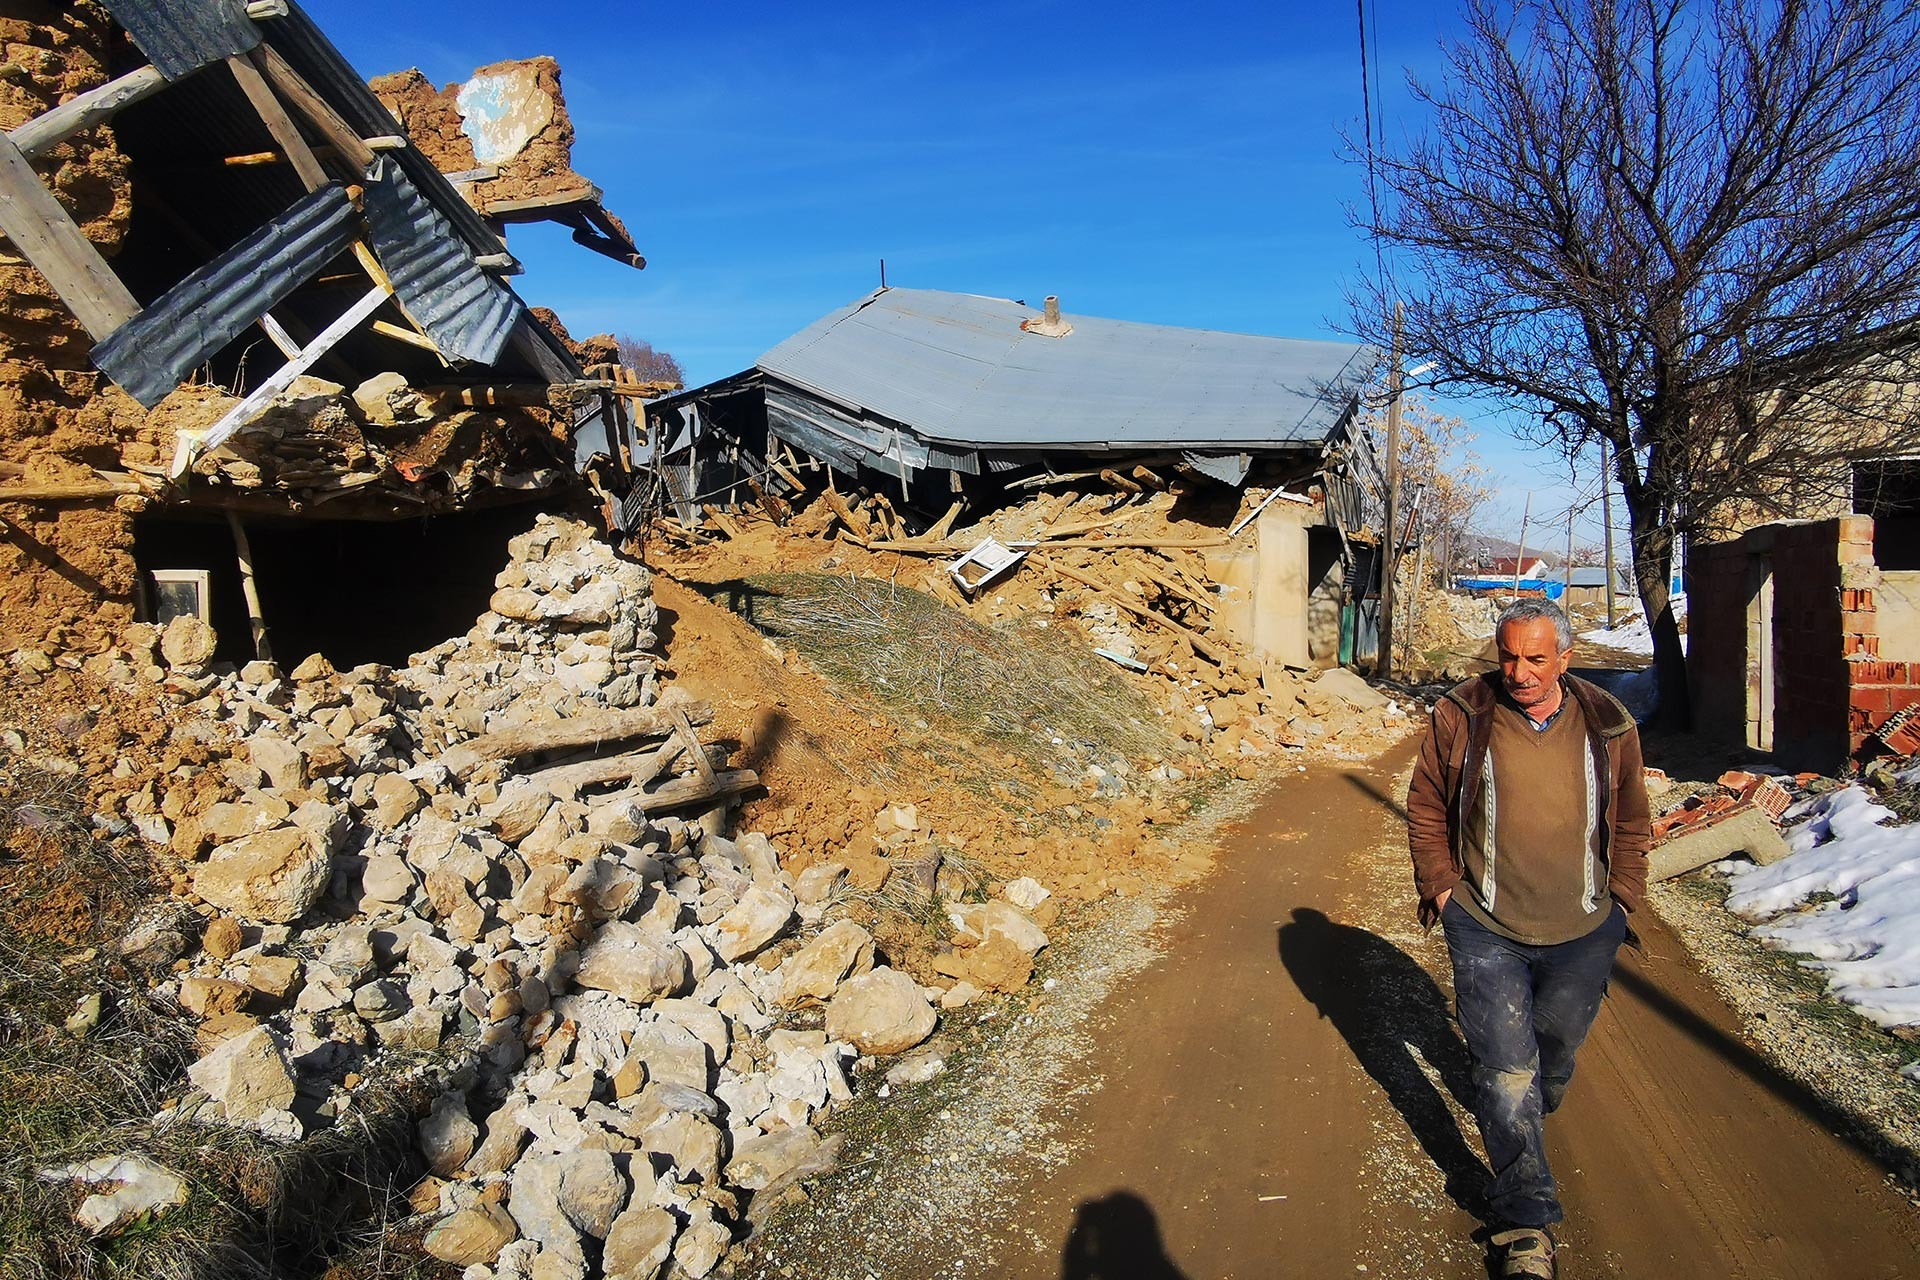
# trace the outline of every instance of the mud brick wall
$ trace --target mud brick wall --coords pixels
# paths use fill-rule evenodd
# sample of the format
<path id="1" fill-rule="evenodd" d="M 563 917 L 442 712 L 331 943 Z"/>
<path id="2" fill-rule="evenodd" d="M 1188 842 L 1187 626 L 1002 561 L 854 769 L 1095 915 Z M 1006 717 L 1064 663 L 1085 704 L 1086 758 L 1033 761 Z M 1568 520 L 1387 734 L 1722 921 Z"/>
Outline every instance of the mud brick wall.
<path id="1" fill-rule="evenodd" d="M 1699 731 L 1722 741 L 1746 743 L 1751 664 L 1749 608 L 1762 563 L 1771 567 L 1773 584 L 1774 755 L 1783 765 L 1834 771 L 1869 747 L 1871 732 L 1906 707 L 1920 705 L 1920 663 L 1883 660 L 1874 591 L 1881 577 L 1873 556 L 1873 521 L 1867 516 L 1849 515 L 1820 521 L 1762 526 L 1732 541 L 1695 547 L 1689 567 L 1689 671 Z"/>
<path id="2" fill-rule="evenodd" d="M 117 467 L 121 427 L 114 414 L 133 405 L 91 368 L 88 337 L 38 272 L 12 256 L 10 243 L 0 245 L 0 414 L 0 484 L 57 485 L 95 481 L 94 467 Z M 132 620 L 135 574 L 132 553 L 132 518 L 138 499 L 42 504 L 0 501 L 0 652 L 35 644 L 96 649 Z M 0 128 L 9 129 L 107 79 L 111 22 L 99 4 L 23 3 L 0 6 L 0 53 L 10 74 L 0 77 Z M 110 125 L 76 135 L 34 165 L 90 241 L 110 257 L 118 250 L 130 223 L 131 185 L 126 158 L 117 149 Z"/>

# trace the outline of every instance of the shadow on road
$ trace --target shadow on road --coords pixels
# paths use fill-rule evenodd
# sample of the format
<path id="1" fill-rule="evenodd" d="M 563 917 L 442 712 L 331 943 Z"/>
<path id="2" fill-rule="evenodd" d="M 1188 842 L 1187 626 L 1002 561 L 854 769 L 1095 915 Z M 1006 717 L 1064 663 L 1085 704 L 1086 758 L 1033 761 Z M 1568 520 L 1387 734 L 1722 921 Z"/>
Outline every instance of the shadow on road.
<path id="1" fill-rule="evenodd" d="M 1122 1190 L 1080 1204 L 1061 1258 L 1061 1280 L 1186 1280 L 1185 1274 L 1167 1257 L 1155 1214 L 1145 1200 L 1131 1191 Z"/>
<path id="2" fill-rule="evenodd" d="M 1357 771 L 1349 770 L 1341 775 L 1348 783 L 1394 815 L 1402 823 L 1408 821 L 1409 816 L 1406 809 L 1388 793 L 1380 788 L 1370 777 Z"/>
<path id="3" fill-rule="evenodd" d="M 1463 1136 L 1451 1110 L 1422 1067 L 1422 1059 L 1438 1073 L 1447 1090 L 1464 1106 L 1470 1097 L 1469 1059 L 1438 985 L 1417 962 L 1389 942 L 1363 929 L 1336 923 L 1315 909 L 1295 908 L 1292 923 L 1278 928 L 1278 954 L 1299 989 L 1338 1030 L 1370 1077 L 1379 1084 L 1445 1180 L 1447 1194 L 1463 1211 L 1485 1220 L 1484 1189 L 1490 1174 Z"/>

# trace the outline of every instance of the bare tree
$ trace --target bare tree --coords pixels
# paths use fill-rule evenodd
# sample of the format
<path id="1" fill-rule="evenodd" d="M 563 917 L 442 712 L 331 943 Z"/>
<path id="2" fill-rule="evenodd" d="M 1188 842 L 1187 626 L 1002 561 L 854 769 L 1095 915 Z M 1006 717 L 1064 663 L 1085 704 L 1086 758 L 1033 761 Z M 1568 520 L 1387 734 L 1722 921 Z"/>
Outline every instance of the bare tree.
<path id="1" fill-rule="evenodd" d="M 616 339 L 621 364 L 634 371 L 642 381 L 656 381 L 685 385 L 685 376 L 677 359 L 669 353 L 656 348 L 649 342 L 622 333 Z"/>
<path id="2" fill-rule="evenodd" d="M 1811 493 L 1843 487 L 1851 459 L 1920 440 L 1909 395 L 1895 394 L 1920 315 L 1920 11 L 1914 0 L 1520 0 L 1466 0 L 1466 36 L 1448 48 L 1440 83 L 1412 87 L 1428 118 L 1420 135 L 1375 163 L 1381 204 L 1368 226 L 1397 276 L 1359 287 L 1352 298 L 1355 328 L 1384 345 L 1391 298 L 1406 299 L 1405 349 L 1436 365 L 1429 383 L 1486 394 L 1530 414 L 1533 439 L 1571 454 L 1608 440 L 1629 519 L 1634 581 L 1652 625 L 1664 721 L 1688 722 L 1684 660 L 1668 588 L 1677 536 L 1712 530 L 1736 511 L 1749 520 L 1800 510 Z"/>

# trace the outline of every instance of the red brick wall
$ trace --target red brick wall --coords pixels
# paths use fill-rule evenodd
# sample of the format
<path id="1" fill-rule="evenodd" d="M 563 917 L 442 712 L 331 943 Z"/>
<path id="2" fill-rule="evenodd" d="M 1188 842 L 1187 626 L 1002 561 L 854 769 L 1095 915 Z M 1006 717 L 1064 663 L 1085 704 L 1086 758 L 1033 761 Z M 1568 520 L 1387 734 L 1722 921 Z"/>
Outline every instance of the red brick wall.
<path id="1" fill-rule="evenodd" d="M 1757 575 L 1752 565 L 1763 556 L 1772 568 L 1774 598 L 1774 757 L 1788 767 L 1837 770 L 1862 749 L 1870 732 L 1897 710 L 1920 702 L 1920 664 L 1879 661 L 1874 596 L 1873 526 L 1870 518 L 1850 515 L 1827 520 L 1762 526 L 1728 542 L 1693 547 L 1689 569 L 1689 673 L 1698 731 L 1707 736 L 1740 745 L 1746 741 L 1748 682 L 1748 604 Z"/>

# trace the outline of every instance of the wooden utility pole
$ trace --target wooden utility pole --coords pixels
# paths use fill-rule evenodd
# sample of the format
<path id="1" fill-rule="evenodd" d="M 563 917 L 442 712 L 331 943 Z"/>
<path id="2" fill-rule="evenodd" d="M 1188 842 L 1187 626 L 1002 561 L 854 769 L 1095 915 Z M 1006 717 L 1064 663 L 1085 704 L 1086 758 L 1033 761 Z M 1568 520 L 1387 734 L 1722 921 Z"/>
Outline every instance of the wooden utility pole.
<path id="1" fill-rule="evenodd" d="M 1396 571 L 1400 472 L 1401 373 L 1403 305 L 1396 301 L 1394 313 L 1392 348 L 1388 373 L 1389 393 L 1386 436 L 1386 490 L 1381 562 L 1382 579 L 1375 674 L 1378 679 L 1391 679 L 1393 659 L 1395 597 L 1394 580 Z"/>
<path id="2" fill-rule="evenodd" d="M 1564 586 L 1568 603 L 1571 602 L 1571 590 L 1573 585 L 1574 533 L 1575 505 L 1570 503 L 1567 518 L 1567 537 L 1566 558 L 1564 566 Z"/>
<path id="3" fill-rule="evenodd" d="M 1517 596 L 1520 589 L 1519 585 L 1524 567 L 1526 546 L 1525 542 L 1530 515 L 1531 491 L 1528 490 L 1523 508 L 1523 519 L 1521 524 L 1515 565 L 1513 589 Z"/>
<path id="4" fill-rule="evenodd" d="M 1614 547 L 1610 497 L 1611 479 L 1607 440 L 1603 437 L 1601 441 L 1602 500 L 1604 533 L 1604 548 L 1605 566 L 1604 587 L 1606 599 L 1607 626 L 1610 631 L 1617 626 L 1616 614 L 1614 567 Z"/>

